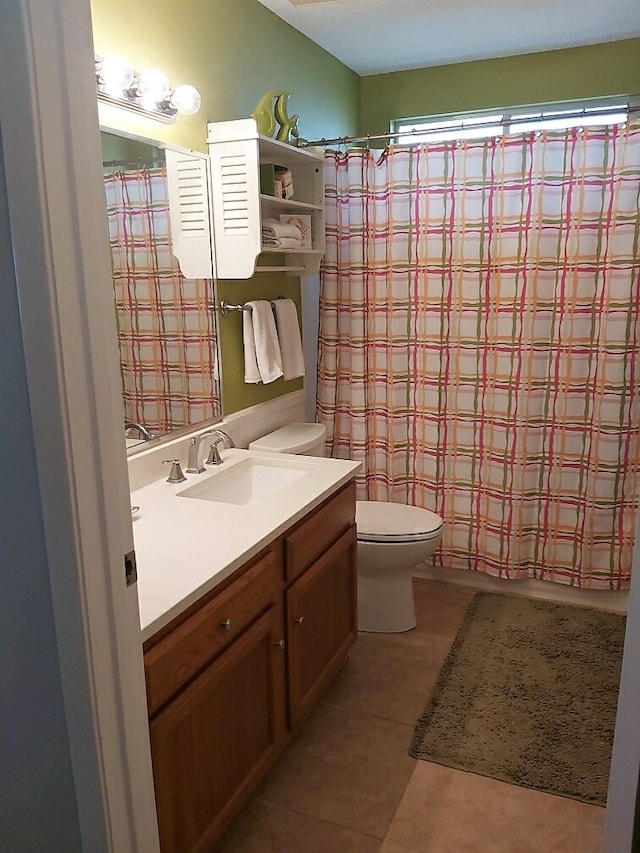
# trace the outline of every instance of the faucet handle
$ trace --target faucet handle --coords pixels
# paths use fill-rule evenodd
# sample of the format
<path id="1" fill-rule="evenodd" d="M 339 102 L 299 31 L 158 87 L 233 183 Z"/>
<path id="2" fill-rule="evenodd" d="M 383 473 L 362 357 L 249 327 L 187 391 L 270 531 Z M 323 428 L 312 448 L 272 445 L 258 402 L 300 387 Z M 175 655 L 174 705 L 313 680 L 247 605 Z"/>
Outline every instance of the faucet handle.
<path id="1" fill-rule="evenodd" d="M 174 483 L 184 482 L 187 479 L 182 470 L 180 460 L 178 459 L 173 459 L 171 460 L 164 460 L 162 464 L 171 464 L 172 466 L 167 482 Z"/>
<path id="2" fill-rule="evenodd" d="M 223 461 L 220 455 L 218 448 L 218 443 L 225 440 L 220 436 L 217 440 L 211 443 L 209 451 L 208 456 L 205 463 L 207 465 L 220 465 Z"/>

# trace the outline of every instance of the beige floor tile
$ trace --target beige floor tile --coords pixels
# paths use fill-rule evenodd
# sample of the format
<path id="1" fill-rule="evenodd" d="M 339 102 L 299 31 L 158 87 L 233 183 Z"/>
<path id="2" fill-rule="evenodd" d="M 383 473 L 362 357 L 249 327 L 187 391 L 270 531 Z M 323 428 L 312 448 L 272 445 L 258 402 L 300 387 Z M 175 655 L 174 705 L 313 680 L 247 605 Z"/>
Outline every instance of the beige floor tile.
<path id="1" fill-rule="evenodd" d="M 578 829 L 578 849 L 579 853 L 601 853 L 603 846 L 603 837 L 604 829 L 605 809 L 597 806 L 582 804 L 579 814 Z"/>
<path id="2" fill-rule="evenodd" d="M 453 782 L 453 772 L 434 764 L 418 761 L 384 840 L 386 843 L 393 844 L 413 850 L 429 850 L 427 843 L 443 820 L 447 818 L 446 811 L 453 808 L 453 802 L 449 792 Z"/>
<path id="3" fill-rule="evenodd" d="M 340 707 L 358 711 L 387 719 L 414 725 L 422 713 L 450 646 L 448 641 L 435 637 L 431 646 L 421 646 L 405 643 L 389 642 L 384 635 L 362 633 L 351 651 L 348 662 L 323 697 L 322 702 Z"/>
<path id="4" fill-rule="evenodd" d="M 425 762 L 419 762 L 414 772 L 385 839 L 389 843 L 399 845 L 417 853 L 522 853 L 585 853 L 579 846 L 578 827 L 582 804 L 575 801 L 517 787 L 495 780 Z"/>
<path id="5" fill-rule="evenodd" d="M 260 798 L 381 839 L 387 830 L 416 762 L 407 754 L 414 727 L 326 705 L 318 705 L 304 723 L 299 732 L 274 767 L 257 793 Z"/>
<path id="6" fill-rule="evenodd" d="M 277 805 L 253 798 L 247 806 L 237 817 L 215 849 L 214 853 L 379 853 L 380 840 Z"/>

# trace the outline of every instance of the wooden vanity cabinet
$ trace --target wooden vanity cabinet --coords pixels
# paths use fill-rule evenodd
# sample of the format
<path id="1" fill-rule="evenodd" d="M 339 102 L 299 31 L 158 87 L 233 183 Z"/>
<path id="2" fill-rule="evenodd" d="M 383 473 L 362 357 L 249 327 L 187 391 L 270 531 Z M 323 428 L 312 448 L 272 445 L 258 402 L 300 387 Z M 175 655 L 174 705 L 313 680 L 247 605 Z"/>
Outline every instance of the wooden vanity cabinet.
<path id="1" fill-rule="evenodd" d="M 213 591 L 145 644 L 145 669 L 150 720 L 151 751 L 162 853 L 204 853 L 210 851 L 231 818 L 255 789 L 304 715 L 310 710 L 339 668 L 356 634 L 355 543 L 355 486 L 349 483 L 232 576 L 221 588 Z"/>

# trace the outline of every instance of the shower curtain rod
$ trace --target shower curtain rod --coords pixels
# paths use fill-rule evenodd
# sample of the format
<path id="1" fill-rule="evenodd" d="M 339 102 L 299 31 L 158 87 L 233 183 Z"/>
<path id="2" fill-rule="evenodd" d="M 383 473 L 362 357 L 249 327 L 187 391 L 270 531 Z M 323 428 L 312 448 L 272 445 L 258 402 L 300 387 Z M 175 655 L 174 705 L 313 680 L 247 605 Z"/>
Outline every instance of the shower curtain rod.
<path id="1" fill-rule="evenodd" d="M 374 140 L 385 140 L 394 139 L 405 136 L 425 135 L 441 133 L 445 130 L 453 133 L 467 129 L 462 122 L 457 126 L 444 128 L 438 127 L 431 130 L 419 129 L 405 130 L 381 134 L 347 137 L 338 137 L 330 139 L 323 138 L 311 141 L 299 139 L 297 146 L 302 148 L 311 147 L 319 147 L 355 143 L 368 143 Z M 587 113 L 585 109 L 571 113 L 565 113 L 561 118 L 576 119 L 588 117 L 597 117 L 599 113 L 608 114 L 616 110 L 615 106 L 609 106 L 595 109 Z M 497 121 L 486 121 L 488 122 L 474 124 L 473 129 L 481 129 L 485 127 L 492 127 L 496 125 Z M 627 115 L 634 113 L 640 113 L 640 106 L 628 106 Z M 515 116 L 512 123 L 522 120 Z"/>

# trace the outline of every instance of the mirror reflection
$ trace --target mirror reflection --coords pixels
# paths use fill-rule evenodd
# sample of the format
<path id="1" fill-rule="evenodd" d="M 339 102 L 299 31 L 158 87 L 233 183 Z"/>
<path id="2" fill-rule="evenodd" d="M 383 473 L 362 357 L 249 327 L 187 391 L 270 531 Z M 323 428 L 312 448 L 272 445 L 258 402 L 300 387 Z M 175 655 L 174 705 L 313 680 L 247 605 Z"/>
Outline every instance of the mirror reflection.
<path id="1" fill-rule="evenodd" d="M 210 278 L 188 279 L 183 275 L 173 250 L 165 151 L 162 147 L 111 133 L 102 132 L 104 182 L 107 205 L 117 328 L 125 419 L 124 428 L 128 446 L 203 422 L 219 420 L 222 416 L 218 347 L 215 313 L 209 308 L 214 302 L 213 282 Z"/>

